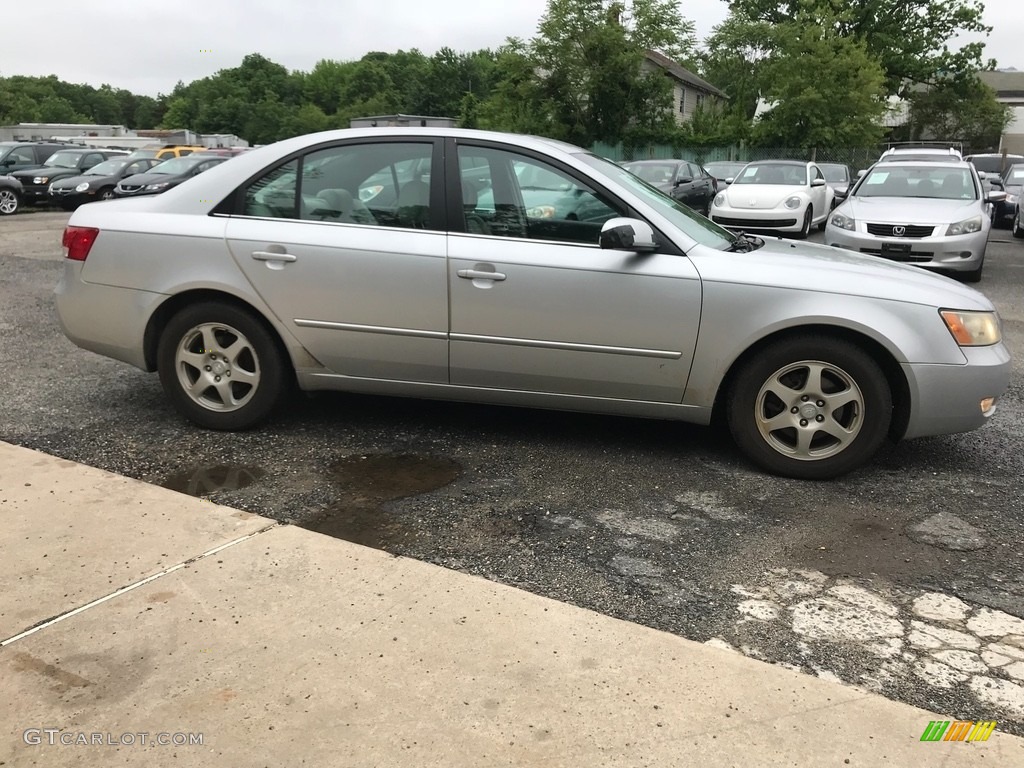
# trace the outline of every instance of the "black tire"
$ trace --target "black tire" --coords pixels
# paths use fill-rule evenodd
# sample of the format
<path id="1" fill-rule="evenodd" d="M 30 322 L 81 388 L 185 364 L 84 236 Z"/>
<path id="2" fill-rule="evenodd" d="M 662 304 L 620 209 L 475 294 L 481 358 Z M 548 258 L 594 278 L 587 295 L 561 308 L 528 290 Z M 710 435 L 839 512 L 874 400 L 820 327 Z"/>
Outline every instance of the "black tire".
<path id="1" fill-rule="evenodd" d="M 726 416 L 731 434 L 739 448 L 753 463 L 774 474 L 800 479 L 823 480 L 846 474 L 869 460 L 885 441 L 892 418 L 892 393 L 883 371 L 863 349 L 844 340 L 818 335 L 806 335 L 777 342 L 755 353 L 738 371 L 727 394 Z M 779 419 L 775 425 L 759 423 L 759 414 L 767 419 Z M 829 433 L 830 428 L 843 434 L 841 438 Z M 838 401 L 835 407 L 828 402 L 830 397 Z M 815 383 L 812 371 L 819 371 Z"/>
<path id="2" fill-rule="evenodd" d="M 977 268 L 968 272 L 960 273 L 961 279 L 966 283 L 977 283 L 981 281 L 984 262 L 984 255 L 981 261 Z"/>
<path id="3" fill-rule="evenodd" d="M 108 200 L 113 199 L 113 186 L 106 186 L 97 191 L 96 200 Z"/>
<path id="4" fill-rule="evenodd" d="M 1018 204 L 1012 224 L 1012 234 L 1014 238 L 1020 239 L 1024 239 L 1024 215 L 1022 215 L 1022 210 Z"/>
<path id="5" fill-rule="evenodd" d="M 0 215 L 12 215 L 18 212 L 22 206 L 22 200 L 19 194 L 13 189 L 0 189 Z"/>
<path id="6" fill-rule="evenodd" d="M 275 337 L 259 319 L 244 309 L 217 302 L 205 302 L 186 307 L 173 316 L 162 332 L 158 346 L 157 361 L 160 380 L 166 394 L 179 414 L 201 427 L 214 430 L 232 431 L 252 428 L 268 418 L 279 402 L 289 380 L 289 364 Z M 201 378 L 207 381 L 205 388 L 186 391 L 187 386 L 198 383 Z"/>
<path id="7" fill-rule="evenodd" d="M 795 235 L 796 239 L 806 239 L 809 235 L 812 227 L 813 213 L 813 206 L 809 205 L 805 212 L 801 231 Z"/>

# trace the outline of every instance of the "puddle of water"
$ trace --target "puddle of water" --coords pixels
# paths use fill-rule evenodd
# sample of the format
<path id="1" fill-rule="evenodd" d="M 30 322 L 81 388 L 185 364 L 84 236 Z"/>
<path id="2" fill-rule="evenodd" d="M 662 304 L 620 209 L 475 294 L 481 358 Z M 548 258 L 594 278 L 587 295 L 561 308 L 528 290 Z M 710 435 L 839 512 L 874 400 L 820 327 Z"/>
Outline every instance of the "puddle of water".
<path id="1" fill-rule="evenodd" d="M 329 479 L 341 487 L 342 498 L 328 509 L 324 515 L 302 527 L 351 542 L 379 549 L 385 549 L 386 545 L 412 529 L 408 522 L 382 506 L 385 502 L 426 493 L 448 485 L 458 478 L 462 467 L 451 459 L 406 454 L 402 455 L 360 455 L 345 457 L 331 466 L 328 472 Z"/>
<path id="2" fill-rule="evenodd" d="M 194 468 L 173 474 L 164 479 L 160 484 L 164 488 L 199 497 L 207 496 L 220 491 L 232 491 L 244 488 L 256 482 L 266 475 L 266 471 L 259 467 L 252 466 L 215 465 Z"/>

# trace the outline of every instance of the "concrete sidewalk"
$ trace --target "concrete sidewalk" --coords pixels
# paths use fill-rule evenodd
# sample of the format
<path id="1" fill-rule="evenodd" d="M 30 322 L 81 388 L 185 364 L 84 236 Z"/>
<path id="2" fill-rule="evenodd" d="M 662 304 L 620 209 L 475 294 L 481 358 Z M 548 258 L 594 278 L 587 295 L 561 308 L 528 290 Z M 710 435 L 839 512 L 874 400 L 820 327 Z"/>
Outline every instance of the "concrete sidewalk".
<path id="1" fill-rule="evenodd" d="M 1024 741 L 997 731 L 985 744 L 919 742 L 929 720 L 948 719 L 847 686 L 842 686 L 462 574 L 372 550 L 0 442 L 0 642 L 0 765 L 9 766 L 388 766 L 707 766 L 977 765 L 1024 766 Z"/>

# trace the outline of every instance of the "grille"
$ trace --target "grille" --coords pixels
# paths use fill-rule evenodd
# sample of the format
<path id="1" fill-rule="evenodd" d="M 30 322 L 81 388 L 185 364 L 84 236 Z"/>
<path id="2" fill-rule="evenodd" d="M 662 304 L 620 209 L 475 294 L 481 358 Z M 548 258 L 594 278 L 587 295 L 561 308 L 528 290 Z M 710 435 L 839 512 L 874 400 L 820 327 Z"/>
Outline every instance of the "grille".
<path id="1" fill-rule="evenodd" d="M 909 225 L 869 223 L 866 225 L 868 233 L 875 236 L 888 237 L 921 238 L 931 236 L 934 230 L 934 225 Z M 903 226 L 906 229 L 902 235 L 895 235 L 894 228 Z"/>
<path id="2" fill-rule="evenodd" d="M 717 216 L 713 216 L 712 220 L 716 223 L 726 226 L 733 227 L 742 227 L 758 229 L 771 229 L 783 227 L 795 226 L 797 222 L 795 218 L 791 219 L 749 219 Z"/>
<path id="3" fill-rule="evenodd" d="M 132 192 L 136 191 L 142 188 L 141 185 L 130 185 L 120 184 L 122 191 Z"/>
<path id="4" fill-rule="evenodd" d="M 912 251 L 905 253 L 893 253 L 889 252 L 883 253 L 879 248 L 861 248 L 860 252 L 882 257 L 894 261 L 914 263 L 925 262 L 931 261 L 934 255 L 934 252 Z"/>

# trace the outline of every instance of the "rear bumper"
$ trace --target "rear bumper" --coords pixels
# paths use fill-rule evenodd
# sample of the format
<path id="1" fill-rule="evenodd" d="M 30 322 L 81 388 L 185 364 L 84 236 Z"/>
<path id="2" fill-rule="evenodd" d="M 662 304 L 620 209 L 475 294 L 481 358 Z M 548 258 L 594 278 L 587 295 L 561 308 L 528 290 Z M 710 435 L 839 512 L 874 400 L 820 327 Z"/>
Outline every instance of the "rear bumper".
<path id="1" fill-rule="evenodd" d="M 58 319 L 66 337 L 81 348 L 128 363 L 143 370 L 147 370 L 144 351 L 144 335 L 149 319 L 166 297 L 161 294 L 84 282 L 81 278 L 82 263 L 65 260 L 63 273 L 55 290 Z"/>

